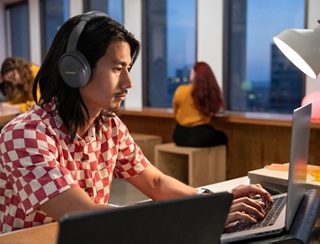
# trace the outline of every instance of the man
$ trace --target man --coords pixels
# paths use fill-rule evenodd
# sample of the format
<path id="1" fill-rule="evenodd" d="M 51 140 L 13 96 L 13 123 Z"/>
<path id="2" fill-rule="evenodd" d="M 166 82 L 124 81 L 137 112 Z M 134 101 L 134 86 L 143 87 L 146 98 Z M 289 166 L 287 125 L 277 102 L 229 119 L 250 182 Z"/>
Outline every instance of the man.
<path id="1" fill-rule="evenodd" d="M 68 20 L 59 30 L 35 80 L 33 94 L 38 104 L 25 113 L 20 115 L 4 127 L 0 137 L 0 232 L 6 232 L 59 220 L 66 213 L 104 208 L 108 207 L 108 200 L 112 178 L 124 178 L 153 200 L 157 200 L 182 197 L 197 194 L 197 190 L 165 175 L 149 163 L 138 146 L 134 142 L 126 127 L 116 115 L 132 83 L 129 72 L 139 52 L 139 42 L 123 26 L 101 13 L 95 12 L 76 16 Z M 264 203 L 245 197 L 251 194 L 259 194 L 268 202 L 272 201 L 270 195 L 259 185 L 240 186 L 232 190 L 235 199 L 231 208 L 226 224 L 239 219 L 243 219 L 253 222 L 257 221 L 249 215 L 264 216 Z M 36 94 L 38 84 L 42 93 L 39 99 Z"/>

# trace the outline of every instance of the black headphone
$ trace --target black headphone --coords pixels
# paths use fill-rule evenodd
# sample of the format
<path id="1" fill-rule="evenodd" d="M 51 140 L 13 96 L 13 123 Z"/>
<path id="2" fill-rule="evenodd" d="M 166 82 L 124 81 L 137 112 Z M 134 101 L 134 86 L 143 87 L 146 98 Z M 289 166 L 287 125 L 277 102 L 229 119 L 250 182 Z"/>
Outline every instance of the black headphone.
<path id="1" fill-rule="evenodd" d="M 73 88 L 79 88 L 87 84 L 91 77 L 91 68 L 89 63 L 85 56 L 81 52 L 77 50 L 77 46 L 79 38 L 82 32 L 88 21 L 94 18 L 103 16 L 107 16 L 105 13 L 97 11 L 92 11 L 83 14 L 80 19 L 79 23 L 75 26 L 70 35 L 68 41 L 66 51 L 61 57 L 58 64 L 59 73 L 62 78 L 67 85 Z"/>

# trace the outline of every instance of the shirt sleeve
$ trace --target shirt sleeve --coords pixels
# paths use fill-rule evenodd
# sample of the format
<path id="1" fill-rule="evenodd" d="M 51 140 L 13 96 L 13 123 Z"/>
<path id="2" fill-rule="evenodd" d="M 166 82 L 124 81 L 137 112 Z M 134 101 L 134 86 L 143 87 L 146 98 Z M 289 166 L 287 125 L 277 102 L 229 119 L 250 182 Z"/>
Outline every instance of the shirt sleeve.
<path id="1" fill-rule="evenodd" d="M 38 208 L 39 206 L 55 196 L 66 190 L 76 186 L 75 182 L 67 169 L 60 164 L 59 160 L 59 153 L 57 147 L 56 137 L 42 122 L 34 123 L 27 124 L 19 123 L 11 126 L 5 129 L 1 135 L 1 154 L 0 161 L 5 173 L 18 201 L 19 201 L 23 210 L 28 214 Z"/>
<path id="2" fill-rule="evenodd" d="M 115 169 L 114 174 L 116 178 L 129 178 L 139 174 L 147 167 L 151 164 L 150 163 L 143 153 L 139 146 L 135 143 L 129 132 L 127 128 L 118 117 L 116 122 L 118 125 L 119 147 L 117 158 L 117 161 Z"/>

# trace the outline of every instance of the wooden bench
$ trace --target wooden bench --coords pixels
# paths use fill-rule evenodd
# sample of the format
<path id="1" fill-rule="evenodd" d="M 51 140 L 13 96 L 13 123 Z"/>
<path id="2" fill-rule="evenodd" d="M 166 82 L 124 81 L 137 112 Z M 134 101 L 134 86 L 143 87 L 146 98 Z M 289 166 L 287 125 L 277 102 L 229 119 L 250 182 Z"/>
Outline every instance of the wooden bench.
<path id="1" fill-rule="evenodd" d="M 217 182 L 224 181 L 226 178 L 226 146 L 222 145 L 213 147 L 205 147 L 201 148 L 197 147 L 183 147 L 177 146 L 173 143 L 166 143 L 155 146 L 155 164 L 162 172 L 171 176 L 191 186 L 197 187 Z"/>
<path id="2" fill-rule="evenodd" d="M 142 150 L 144 154 L 148 159 L 150 162 L 154 164 L 155 160 L 155 158 L 154 154 L 155 148 L 154 150 L 155 145 L 163 143 L 162 142 L 162 137 L 157 135 L 145 134 L 135 133 L 131 133 L 131 135 L 136 143 L 137 143 Z"/>

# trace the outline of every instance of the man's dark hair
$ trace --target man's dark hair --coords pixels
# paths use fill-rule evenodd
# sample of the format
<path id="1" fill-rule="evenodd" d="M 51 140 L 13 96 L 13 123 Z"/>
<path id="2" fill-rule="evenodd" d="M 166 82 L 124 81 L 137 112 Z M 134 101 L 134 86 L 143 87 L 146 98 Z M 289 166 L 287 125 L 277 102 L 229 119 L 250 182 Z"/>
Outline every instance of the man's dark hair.
<path id="1" fill-rule="evenodd" d="M 75 26 L 79 23 L 81 15 L 79 15 L 71 18 L 63 24 L 56 35 L 45 59 L 35 79 L 33 90 L 33 97 L 41 107 L 55 99 L 58 112 L 71 136 L 74 137 L 78 129 L 85 124 L 88 113 L 88 111 L 82 99 L 78 88 L 72 88 L 65 83 L 59 74 L 58 65 L 60 57 L 65 53 L 69 37 Z M 124 26 L 107 16 L 99 16 L 89 20 L 79 38 L 77 46 L 77 50 L 81 52 L 87 59 L 93 72 L 98 60 L 105 55 L 107 49 L 112 42 L 117 41 L 126 41 L 130 46 L 131 52 L 132 64 L 134 63 L 139 53 L 140 45 L 133 35 L 124 28 Z M 37 96 L 37 87 L 39 86 L 41 95 L 39 99 Z"/>

